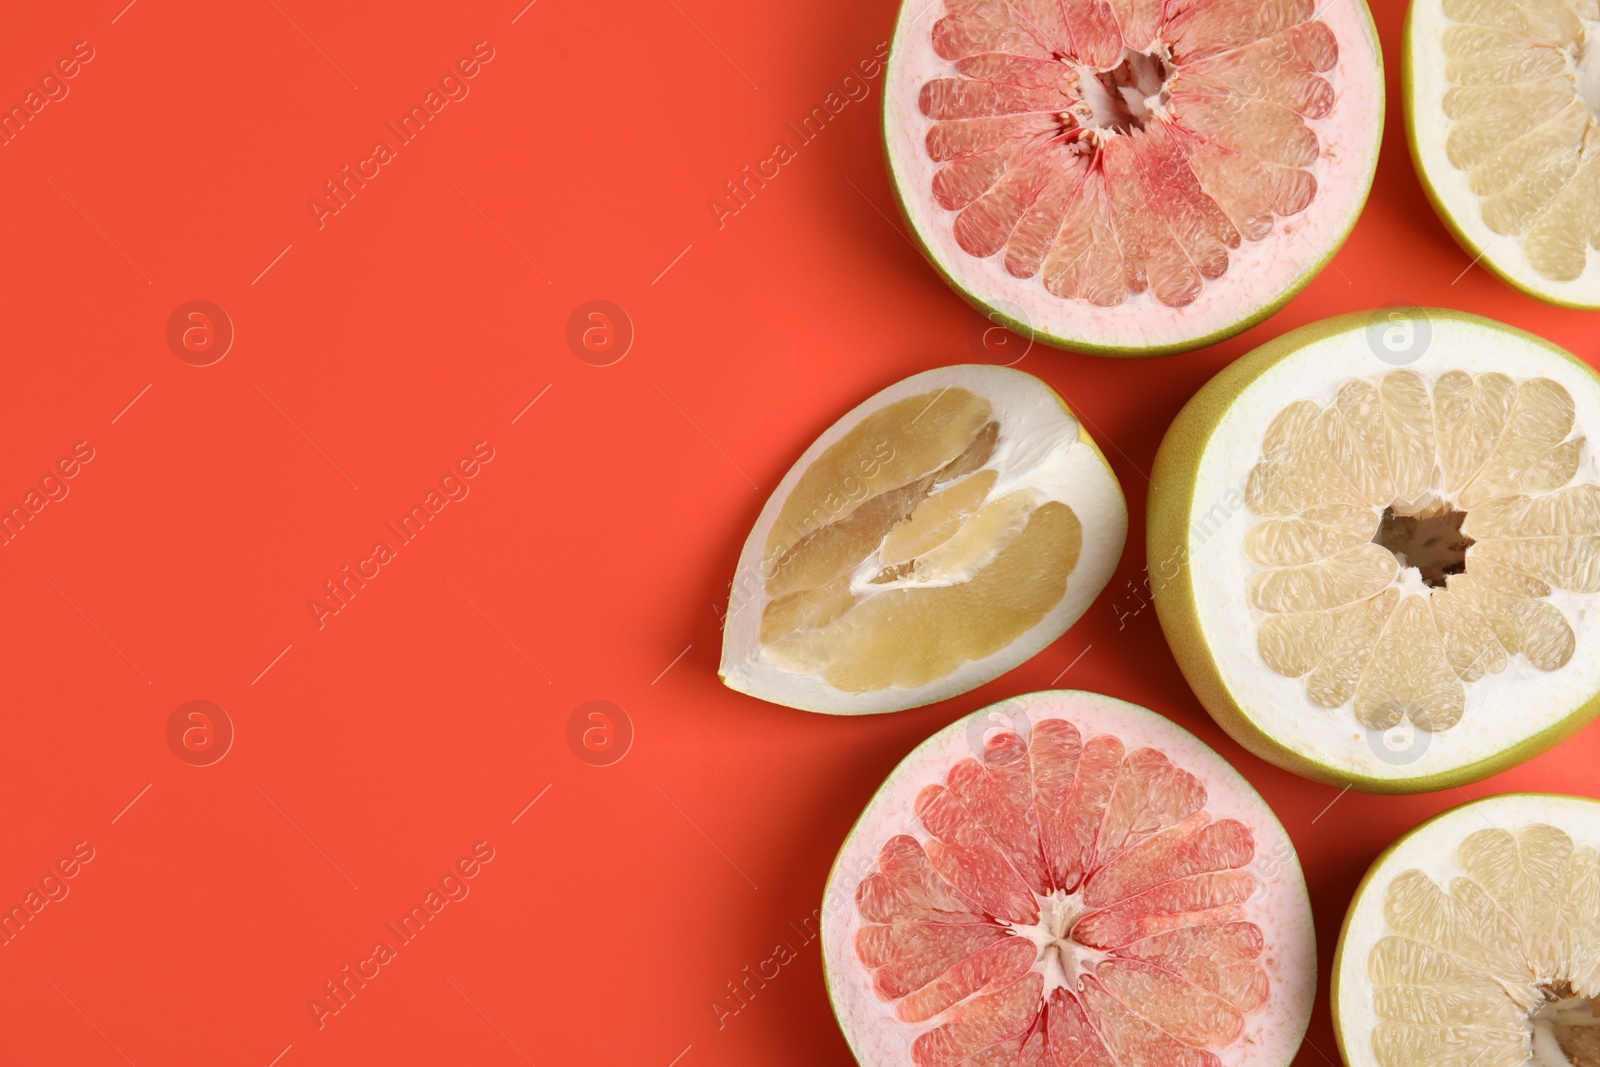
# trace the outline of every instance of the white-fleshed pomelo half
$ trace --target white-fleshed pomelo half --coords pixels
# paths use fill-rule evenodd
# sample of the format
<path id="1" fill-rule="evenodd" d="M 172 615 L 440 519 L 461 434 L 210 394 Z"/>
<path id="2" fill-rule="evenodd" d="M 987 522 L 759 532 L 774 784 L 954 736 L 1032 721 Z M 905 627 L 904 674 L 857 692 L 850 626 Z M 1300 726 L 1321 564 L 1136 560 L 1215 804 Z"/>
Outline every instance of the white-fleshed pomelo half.
<path id="1" fill-rule="evenodd" d="M 863 1067 L 1284 1067 L 1303 1039 L 1316 989 L 1315 939 L 1305 884 L 1291 842 L 1265 802 L 1221 757 L 1186 731 L 1148 709 L 1093 693 L 1056 691 L 1019 696 L 956 721 L 911 752 L 878 791 L 845 842 L 825 890 L 822 933 L 825 972 L 831 999 L 849 1045 Z"/>
<path id="2" fill-rule="evenodd" d="M 1279 309 L 1315 275 L 1343 242 L 1364 204 L 1376 164 L 1383 117 L 1381 54 L 1364 0 L 904 0 L 893 40 L 885 82 L 885 138 L 892 183 L 915 236 L 934 265 L 965 297 L 1021 332 L 1059 346 L 1104 354 L 1151 355 L 1193 348 L 1235 334 Z"/>
<path id="3" fill-rule="evenodd" d="M 812 711 L 846 714 L 892 711 L 927 704 L 979 686 L 1040 652 L 1084 613 L 1110 578 L 1126 541 L 1127 509 L 1115 476 L 1088 434 L 1054 390 L 1033 375 L 990 365 L 962 365 L 923 372 L 883 390 L 840 419 L 805 452 L 770 497 L 742 550 L 726 615 L 721 674 L 726 685 L 766 700 Z"/>
<path id="4" fill-rule="evenodd" d="M 1157 614 L 1180 666 L 1207 709 L 1240 742 L 1276 764 L 1323 781 L 1383 793 L 1440 789 L 1485 777 L 1547 749 L 1585 724 L 1600 707 L 1600 472 L 1593 439 L 1600 426 L 1600 379 L 1585 363 L 1532 335 L 1461 312 L 1413 309 L 1351 314 L 1293 331 L 1236 361 L 1198 392 L 1168 430 L 1152 473 L 1147 549 Z"/>
<path id="5" fill-rule="evenodd" d="M 1349 1067 L 1600 1067 L 1600 821 L 1600 802 L 1587 798 L 1541 794 L 1512 794 L 1473 801 L 1435 818 L 1399 840 L 1377 860 L 1360 885 L 1347 914 L 1334 961 L 1332 1002 L 1336 1037 Z"/>
<path id="6" fill-rule="evenodd" d="M 1402 60 L 1408 136 L 1416 170 L 1442 219 L 1466 249 L 1512 285 L 1549 302 L 1583 308 L 1600 308 L 1600 0 L 1414 0 L 1408 12 Z"/>

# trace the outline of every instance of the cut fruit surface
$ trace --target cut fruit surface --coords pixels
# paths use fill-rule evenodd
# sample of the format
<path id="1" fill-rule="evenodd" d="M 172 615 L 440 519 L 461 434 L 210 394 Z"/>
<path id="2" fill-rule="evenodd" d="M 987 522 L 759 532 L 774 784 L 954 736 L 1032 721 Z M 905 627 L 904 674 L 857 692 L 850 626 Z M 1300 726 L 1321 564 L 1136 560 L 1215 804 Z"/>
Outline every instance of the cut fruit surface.
<path id="1" fill-rule="evenodd" d="M 1600 1067 L 1600 801 L 1566 796 L 1516 794 L 1482 799 L 1445 813 L 1404 837 L 1379 858 L 1360 885 L 1347 915 L 1334 962 L 1333 1005 L 1336 1035 L 1349 1067 Z"/>
<path id="2" fill-rule="evenodd" d="M 1508 282 L 1542 299 L 1575 307 L 1600 308 L 1600 0 L 1417 0 L 1409 9 L 1403 52 L 1408 132 L 1415 166 L 1442 218 L 1467 249 Z"/>
<path id="3" fill-rule="evenodd" d="M 721 673 L 728 686 L 777 703 L 823 712 L 862 713 L 915 707 L 974 688 L 1034 655 L 1080 617 L 1108 581 L 1125 542 L 1127 517 L 1119 485 L 1097 448 L 1055 392 L 1031 374 L 974 364 L 918 374 L 872 397 L 835 424 L 804 454 L 771 497 L 742 551 L 727 615 Z"/>
<path id="4" fill-rule="evenodd" d="M 1315 945 L 1309 904 L 1295 853 L 1283 829 L 1248 783 L 1198 739 L 1151 711 L 1096 694 L 1060 691 L 1029 694 L 983 709 L 936 734 L 907 757 L 876 794 L 847 840 L 830 876 L 823 907 L 823 951 L 830 996 L 852 1050 L 863 1066 L 1110 1067 L 1124 1063 L 1200 1067 L 1282 1067 L 1290 1062 L 1303 1037 L 1316 987 Z"/>
<path id="5" fill-rule="evenodd" d="M 1420 791 L 1477 779 L 1540 752 L 1586 722 L 1600 706 L 1600 638 L 1592 600 L 1600 590 L 1600 474 L 1589 438 L 1600 425 L 1600 379 L 1572 356 L 1508 327 L 1456 312 L 1399 311 L 1342 317 L 1288 334 L 1232 365 L 1197 394 L 1168 432 L 1154 470 L 1148 542 L 1159 617 L 1185 675 L 1219 723 L 1263 757 L 1314 778 L 1381 791 Z M 1397 367 L 1382 337 L 1411 336 L 1411 362 Z"/>
<path id="6" fill-rule="evenodd" d="M 1364 0 L 1202 0 L 1164 5 L 1135 0 L 910 0 L 902 7 L 885 76 L 885 133 L 892 180 L 914 232 L 933 263 L 964 295 L 1026 334 L 1066 347 L 1119 354 L 1153 354 L 1195 347 L 1246 328 L 1289 300 L 1330 258 L 1353 224 L 1370 187 L 1382 126 L 1383 86 L 1377 41 Z"/>

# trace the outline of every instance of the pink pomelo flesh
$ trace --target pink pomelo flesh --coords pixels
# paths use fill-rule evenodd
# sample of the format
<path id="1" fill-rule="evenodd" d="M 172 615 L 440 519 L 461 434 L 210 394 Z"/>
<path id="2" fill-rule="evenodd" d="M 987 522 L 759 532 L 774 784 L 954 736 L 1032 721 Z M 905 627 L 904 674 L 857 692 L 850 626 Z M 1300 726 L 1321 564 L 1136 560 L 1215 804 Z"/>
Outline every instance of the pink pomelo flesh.
<path id="1" fill-rule="evenodd" d="M 999 728 L 958 724 L 920 748 L 880 792 L 843 852 L 830 891 L 825 940 L 832 994 L 851 1043 L 865 1064 L 913 1063 L 919 1067 L 1111 1067 L 1129 1064 L 1195 1067 L 1288 1063 L 1303 1031 L 1314 981 L 1314 952 L 1303 882 L 1283 831 L 1248 785 L 1197 740 L 1148 711 L 1090 694 L 1054 693 L 1007 701 Z M 858 865 L 863 874 L 849 893 L 849 870 Z"/>
<path id="2" fill-rule="evenodd" d="M 926 135 L 926 152 L 939 166 L 931 184 L 934 201 L 950 212 L 958 246 L 975 257 L 1003 256 L 1004 269 L 1018 279 L 1038 276 L 1050 294 L 1113 307 L 1146 290 L 1164 306 L 1187 306 L 1230 268 L 1230 251 L 1274 236 L 1279 220 L 1305 212 L 1319 191 L 1311 169 L 1321 150 L 1314 125 L 1334 108 L 1336 90 L 1324 76 L 1339 60 L 1339 43 L 1310 0 L 945 0 L 945 15 L 933 28 L 931 46 L 957 73 L 925 82 L 919 108 L 933 123 Z"/>

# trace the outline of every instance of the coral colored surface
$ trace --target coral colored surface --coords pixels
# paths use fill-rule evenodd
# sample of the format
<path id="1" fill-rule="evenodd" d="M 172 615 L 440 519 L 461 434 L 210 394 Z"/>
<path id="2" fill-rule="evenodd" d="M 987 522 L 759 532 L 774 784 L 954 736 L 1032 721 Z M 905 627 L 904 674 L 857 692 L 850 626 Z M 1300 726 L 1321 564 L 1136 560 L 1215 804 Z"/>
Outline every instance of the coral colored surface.
<path id="1" fill-rule="evenodd" d="M 1272 802 L 1298 846 L 1315 899 L 1324 970 L 1349 894 L 1368 863 L 1397 834 L 1465 797 L 1521 788 L 1593 792 L 1597 729 L 1523 768 L 1465 790 L 1403 800 L 1344 795 L 1264 766 L 1221 736 L 1190 695 L 1140 597 L 1145 477 L 1167 421 L 1218 367 L 1272 335 L 1334 313 L 1400 301 L 1479 310 L 1597 358 L 1596 316 L 1539 306 L 1470 264 L 1436 220 L 1410 170 L 1395 96 L 1402 4 L 1384 0 L 1376 11 L 1390 65 L 1391 120 L 1373 199 L 1347 247 L 1298 300 L 1258 328 L 1213 349 L 1153 362 L 1114 362 L 1035 349 L 1017 364 L 1056 385 L 1093 429 L 1127 490 L 1135 527 L 1118 578 L 1079 625 L 1036 659 L 975 693 L 919 710 L 849 722 L 759 704 L 718 686 L 719 618 L 738 548 L 772 486 L 813 436 L 870 392 L 919 369 L 982 357 L 982 320 L 946 288 L 904 237 L 881 164 L 872 62 L 896 14 L 890 0 L 769 5 L 697 0 L 318 5 L 295 0 L 14 5 L 0 40 L 0 105 L 30 108 L 0 149 L 5 356 L 0 394 L 0 505 L 36 508 L 0 549 L 5 746 L 0 785 L 0 906 L 27 914 L 0 949 L 0 1063 L 628 1065 L 845 1064 L 808 928 L 836 847 L 883 775 L 933 729 L 993 700 L 1053 683 L 1102 691 L 1158 709 L 1217 746 Z M 781 954 L 784 966 L 735 1013 L 725 986 Z M 1323 995 L 1300 1064 L 1337 1059 Z M 736 204 L 723 188 L 748 166 L 777 174 Z M 838 114 L 803 127 L 833 92 Z"/>

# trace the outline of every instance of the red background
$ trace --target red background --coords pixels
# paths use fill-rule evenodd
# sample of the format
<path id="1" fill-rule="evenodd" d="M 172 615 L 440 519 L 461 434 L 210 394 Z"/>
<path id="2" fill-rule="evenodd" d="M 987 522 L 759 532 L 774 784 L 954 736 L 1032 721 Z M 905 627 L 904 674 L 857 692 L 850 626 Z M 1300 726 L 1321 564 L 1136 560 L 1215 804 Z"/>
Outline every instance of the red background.
<path id="1" fill-rule="evenodd" d="M 1282 331 L 1335 313 L 1398 301 L 1487 312 L 1596 359 L 1595 317 L 1539 306 L 1470 264 L 1425 203 L 1406 154 L 1397 96 L 1401 3 L 1378 4 L 1392 110 L 1372 200 L 1345 249 L 1297 300 L 1261 326 L 1213 349 L 1144 363 L 1032 350 L 1019 365 L 1054 384 L 1092 427 L 1127 491 L 1134 524 L 1118 577 L 1078 626 L 1034 660 L 976 692 L 917 711 L 846 721 L 765 705 L 718 685 L 719 618 L 739 546 L 772 487 L 813 436 L 868 394 L 919 369 L 970 360 L 978 316 L 947 289 L 906 239 L 881 166 L 878 82 L 803 148 L 786 125 L 816 108 L 892 31 L 893 0 L 755 6 L 724 0 L 580 0 L 330 5 L 294 0 L 13 5 L 0 36 L 0 100 L 9 109 L 80 40 L 96 55 L 0 154 L 6 354 L 0 400 L 0 502 L 9 510 L 80 440 L 96 455 L 0 554 L 5 753 L 0 787 L 0 907 L 11 909 L 80 840 L 96 855 L 0 954 L 0 1062 L 98 1064 L 586 1063 L 655 1066 L 846 1064 L 812 941 L 744 1009 L 719 1021 L 711 1003 L 817 908 L 832 855 L 878 782 L 918 740 L 973 708 L 1057 681 L 1155 707 L 1215 745 L 1262 790 L 1298 845 L 1317 911 L 1324 988 L 1301 1065 L 1337 1060 L 1325 1001 L 1327 963 L 1348 896 L 1370 860 L 1401 831 L 1469 796 L 1526 788 L 1592 793 L 1596 729 L 1529 765 L 1468 789 L 1406 799 L 1344 795 L 1265 766 L 1219 734 L 1183 684 L 1149 609 L 1137 612 L 1147 474 L 1163 429 L 1188 397 L 1225 362 Z M 309 1002 L 480 840 L 496 850 L 469 889 L 320 1029 Z M 495 450 L 470 487 L 320 630 L 308 603 L 481 440 Z M 469 87 L 320 229 L 308 203 L 481 40 L 495 50 Z M 180 762 L 165 740 L 172 710 L 193 698 L 221 704 L 238 733 L 225 759 L 204 768 Z M 601 368 L 576 358 L 564 339 L 569 315 L 591 298 L 622 306 L 637 334 L 624 359 Z M 196 297 L 224 307 L 237 333 L 224 360 L 196 368 L 168 350 L 167 317 Z M 633 747 L 613 766 L 587 766 L 567 744 L 568 717 L 590 699 L 613 700 L 633 723 Z M 721 226 L 707 202 L 782 138 L 798 155 Z"/>

